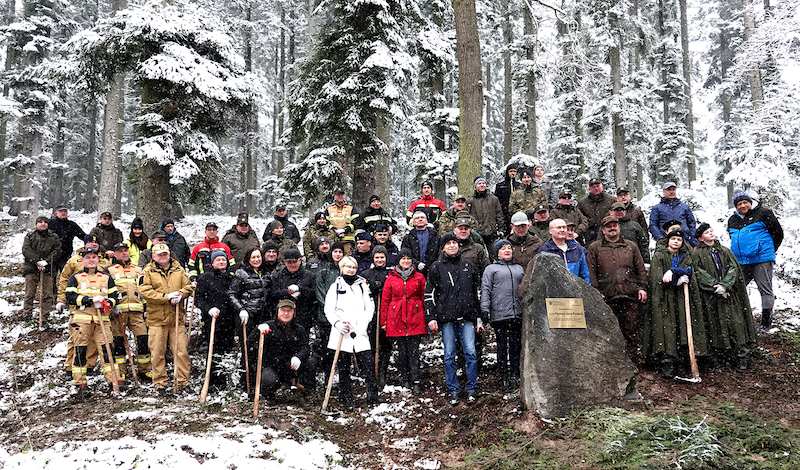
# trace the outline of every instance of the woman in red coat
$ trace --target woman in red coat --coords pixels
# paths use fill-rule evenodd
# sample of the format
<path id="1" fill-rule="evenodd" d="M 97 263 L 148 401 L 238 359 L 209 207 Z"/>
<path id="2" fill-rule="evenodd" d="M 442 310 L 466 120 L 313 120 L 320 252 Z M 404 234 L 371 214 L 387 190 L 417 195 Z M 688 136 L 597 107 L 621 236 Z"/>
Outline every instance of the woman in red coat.
<path id="1" fill-rule="evenodd" d="M 399 368 L 403 376 L 404 386 L 411 389 L 414 396 L 420 395 L 419 366 L 420 362 L 419 351 L 421 336 L 428 333 L 425 317 L 424 305 L 425 277 L 414 269 L 411 251 L 404 247 L 399 253 L 399 264 L 387 276 L 382 293 L 380 313 L 380 325 L 386 332 L 386 336 L 394 338 L 398 348 L 399 356 Z"/>

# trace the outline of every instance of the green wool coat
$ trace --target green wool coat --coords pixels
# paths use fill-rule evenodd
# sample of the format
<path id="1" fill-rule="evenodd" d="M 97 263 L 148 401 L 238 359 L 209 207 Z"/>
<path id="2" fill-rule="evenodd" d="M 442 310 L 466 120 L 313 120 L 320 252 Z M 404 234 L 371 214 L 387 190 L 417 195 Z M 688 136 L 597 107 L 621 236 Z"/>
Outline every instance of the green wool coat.
<path id="1" fill-rule="evenodd" d="M 701 306 L 706 320 L 706 333 L 710 348 L 721 350 L 733 350 L 733 352 L 745 353 L 752 350 L 757 345 L 757 335 L 741 267 L 730 249 L 723 247 L 716 239 L 712 247 L 700 242 L 694 253 L 696 265 L 696 277 L 698 282 Z M 714 285 L 723 285 L 731 295 L 727 299 L 714 293 Z M 721 266 L 721 277 L 718 273 L 712 255 L 717 252 Z"/>
<path id="2" fill-rule="evenodd" d="M 651 361 L 688 360 L 688 342 L 685 315 L 684 287 L 663 283 L 662 278 L 665 272 L 671 268 L 673 256 L 665 243 L 659 243 L 653 256 L 648 278 L 649 290 L 648 306 L 643 319 L 642 354 Z M 694 274 L 690 276 L 689 291 L 694 347 L 696 356 L 707 356 L 707 342 L 704 316 L 700 307 L 698 282 Z M 679 250 L 686 254 L 680 265 L 681 268 L 694 267 L 695 261 L 693 254 L 685 242 Z"/>

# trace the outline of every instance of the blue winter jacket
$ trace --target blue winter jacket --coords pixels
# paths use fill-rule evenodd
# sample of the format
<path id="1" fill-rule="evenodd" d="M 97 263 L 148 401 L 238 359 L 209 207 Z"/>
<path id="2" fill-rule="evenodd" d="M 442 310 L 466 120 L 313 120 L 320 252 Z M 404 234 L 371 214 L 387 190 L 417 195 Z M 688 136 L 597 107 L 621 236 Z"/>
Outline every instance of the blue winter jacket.
<path id="1" fill-rule="evenodd" d="M 731 250 L 741 265 L 753 264 L 775 260 L 775 253 L 783 239 L 783 230 L 773 212 L 759 204 L 742 216 L 737 211 L 728 219 L 728 231 L 731 238 Z"/>
<path id="2" fill-rule="evenodd" d="M 688 238 L 689 243 L 693 246 L 697 246 L 698 240 L 693 236 L 696 229 L 696 220 L 690 207 L 678 199 L 670 200 L 662 198 L 660 203 L 656 204 L 652 209 L 650 213 L 648 230 L 656 241 L 664 235 L 662 225 L 668 221 L 674 219 L 681 222 L 681 228 Z"/>
<path id="3" fill-rule="evenodd" d="M 569 271 L 573 274 L 585 280 L 586 283 L 591 285 L 590 275 L 586 258 L 586 250 L 581 245 L 574 241 L 570 240 L 567 241 L 567 252 L 563 252 L 551 238 L 537 251 L 537 255 L 543 252 L 551 253 L 560 256 L 565 262 Z"/>

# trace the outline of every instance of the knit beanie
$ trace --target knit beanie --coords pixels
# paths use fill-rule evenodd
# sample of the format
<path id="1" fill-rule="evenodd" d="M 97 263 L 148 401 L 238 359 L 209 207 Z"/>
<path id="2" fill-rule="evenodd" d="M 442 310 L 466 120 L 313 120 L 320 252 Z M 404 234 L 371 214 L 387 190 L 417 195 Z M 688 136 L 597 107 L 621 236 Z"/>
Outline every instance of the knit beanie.
<path id="1" fill-rule="evenodd" d="M 746 191 L 739 191 L 734 194 L 733 201 L 734 207 L 739 202 L 743 200 L 745 200 L 751 203 L 752 205 L 752 199 Z"/>

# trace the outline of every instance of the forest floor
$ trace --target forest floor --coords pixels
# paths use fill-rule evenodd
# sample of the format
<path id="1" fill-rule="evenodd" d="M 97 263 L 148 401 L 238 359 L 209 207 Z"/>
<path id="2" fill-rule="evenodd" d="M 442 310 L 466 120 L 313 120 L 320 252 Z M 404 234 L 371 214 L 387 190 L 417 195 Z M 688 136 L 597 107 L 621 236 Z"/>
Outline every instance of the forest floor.
<path id="1" fill-rule="evenodd" d="M 263 403 L 256 419 L 246 393 L 236 390 L 210 394 L 207 404 L 199 404 L 205 359 L 193 343 L 192 386 L 178 395 L 159 396 L 151 385 L 140 385 L 118 395 L 106 392 L 103 376 L 89 377 L 93 393 L 86 402 L 78 399 L 62 366 L 66 345 L 66 317 L 52 314 L 41 331 L 33 318 L 21 317 L 23 281 L 18 265 L 0 259 L 0 464 L 0 468 L 156 468 L 180 464 L 182 468 L 360 468 L 378 469 L 497 468 L 800 468 L 800 334 L 796 333 L 798 309 L 777 311 L 778 327 L 763 335 L 750 369 L 742 374 L 728 367 L 715 372 L 701 370 L 702 383 L 692 384 L 665 379 L 652 370 L 642 369 L 635 375 L 641 400 L 577 411 L 565 419 L 545 420 L 523 407 L 518 393 L 503 394 L 493 372 L 491 346 L 487 346 L 487 363 L 481 373 L 479 402 L 451 407 L 446 400 L 439 338 L 423 344 L 422 395 L 414 398 L 393 379 L 383 392 L 389 402 L 370 409 L 363 400 L 363 386 L 356 380 L 356 392 L 362 395 L 353 413 L 321 414 L 320 409 L 324 391 L 307 400 L 297 389 L 283 389 L 275 402 Z M 341 410 L 335 391 L 329 409 Z"/>

